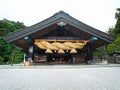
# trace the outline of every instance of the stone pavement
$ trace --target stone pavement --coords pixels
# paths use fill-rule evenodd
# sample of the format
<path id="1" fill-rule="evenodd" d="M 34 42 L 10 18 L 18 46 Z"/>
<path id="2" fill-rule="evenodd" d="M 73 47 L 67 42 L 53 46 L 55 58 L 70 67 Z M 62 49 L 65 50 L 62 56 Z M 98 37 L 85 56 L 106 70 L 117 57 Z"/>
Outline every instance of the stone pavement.
<path id="1" fill-rule="evenodd" d="M 25 64 L 13 64 L 13 66 L 9 65 L 0 65 L 0 69 L 57 69 L 55 68 L 60 69 L 69 69 L 73 68 L 71 69 L 76 68 L 96 68 L 109 67 L 120 67 L 120 64 L 107 64 L 107 62 L 102 62 L 104 63 L 95 63 L 94 65 L 94 63 L 90 65 L 82 64 L 57 64 L 59 65 L 53 64 L 39 65 L 25 66 L 23 65 Z"/>
<path id="2" fill-rule="evenodd" d="M 49 65 L 33 66 L 27 67 L 20 65 L 16 65 L 12 66 L 8 65 L 0 65 L 0 90 L 120 90 L 120 65 L 118 64 L 111 64 L 109 65 L 103 64 L 101 65 Z"/>

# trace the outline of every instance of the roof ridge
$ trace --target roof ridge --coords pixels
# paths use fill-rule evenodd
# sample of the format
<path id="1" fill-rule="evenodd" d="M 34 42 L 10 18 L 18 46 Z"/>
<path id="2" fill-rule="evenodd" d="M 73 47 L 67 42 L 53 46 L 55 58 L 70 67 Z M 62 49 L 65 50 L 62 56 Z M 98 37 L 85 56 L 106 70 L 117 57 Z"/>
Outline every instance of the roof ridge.
<path id="1" fill-rule="evenodd" d="M 99 36 L 100 38 L 104 38 L 103 37 L 107 39 L 108 39 L 108 36 L 110 40 L 114 40 L 112 39 L 113 37 L 104 32 L 101 31 L 97 29 L 82 22 L 71 16 L 67 13 L 63 11 L 60 11 L 58 12 L 46 19 L 37 23 L 26 28 L 16 33 L 14 33 L 3 36 L 3 39 L 9 41 L 10 39 L 10 43 L 11 42 L 19 38 L 14 39 L 16 38 L 14 37 L 18 37 L 21 38 L 25 36 L 35 32 L 51 25 L 63 20 L 63 22 L 67 23 L 71 25 L 73 25 L 83 31 L 87 33 L 91 33 L 92 35 L 96 35 L 95 34 Z"/>

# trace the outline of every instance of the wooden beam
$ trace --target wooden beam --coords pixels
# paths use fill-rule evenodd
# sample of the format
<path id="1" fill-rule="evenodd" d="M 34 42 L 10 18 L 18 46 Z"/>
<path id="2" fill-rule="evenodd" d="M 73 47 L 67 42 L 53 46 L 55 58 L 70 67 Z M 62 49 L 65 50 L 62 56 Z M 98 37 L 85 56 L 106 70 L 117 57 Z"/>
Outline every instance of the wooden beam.
<path id="1" fill-rule="evenodd" d="M 84 43 L 85 41 L 89 42 L 89 40 L 57 40 L 45 39 L 36 39 L 33 41 L 38 42 L 44 41 L 53 42 L 79 42 Z"/>

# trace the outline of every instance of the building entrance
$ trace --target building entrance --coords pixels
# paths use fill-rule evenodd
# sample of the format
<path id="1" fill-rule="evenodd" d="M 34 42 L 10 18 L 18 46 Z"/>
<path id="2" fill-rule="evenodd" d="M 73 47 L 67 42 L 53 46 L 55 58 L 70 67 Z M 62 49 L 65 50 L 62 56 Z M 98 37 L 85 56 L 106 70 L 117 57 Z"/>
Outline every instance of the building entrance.
<path id="1" fill-rule="evenodd" d="M 69 64 L 73 62 L 73 56 L 70 54 L 71 55 L 61 54 L 59 55 L 49 55 L 47 58 L 47 62 L 49 63 L 53 62 L 51 63 L 58 64 Z"/>

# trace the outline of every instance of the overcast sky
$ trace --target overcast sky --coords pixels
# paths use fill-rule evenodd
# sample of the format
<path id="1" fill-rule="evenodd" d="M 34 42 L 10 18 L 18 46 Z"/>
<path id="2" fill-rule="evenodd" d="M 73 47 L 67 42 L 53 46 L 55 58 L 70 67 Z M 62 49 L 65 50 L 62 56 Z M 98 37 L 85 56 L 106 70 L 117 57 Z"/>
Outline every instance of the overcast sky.
<path id="1" fill-rule="evenodd" d="M 85 23 L 95 28 L 105 32 L 106 31 L 107 31 L 109 27 L 111 27 L 115 25 L 116 21 L 114 17 L 115 17 L 116 8 L 120 8 L 120 0 L 0 0 L 0 20 L 5 18 L 6 19 L 14 21 L 18 21 L 23 22 L 26 26 L 30 26 L 48 18 L 54 14 L 62 10 L 63 11 L 67 13 L 73 17 L 84 23 Z"/>

